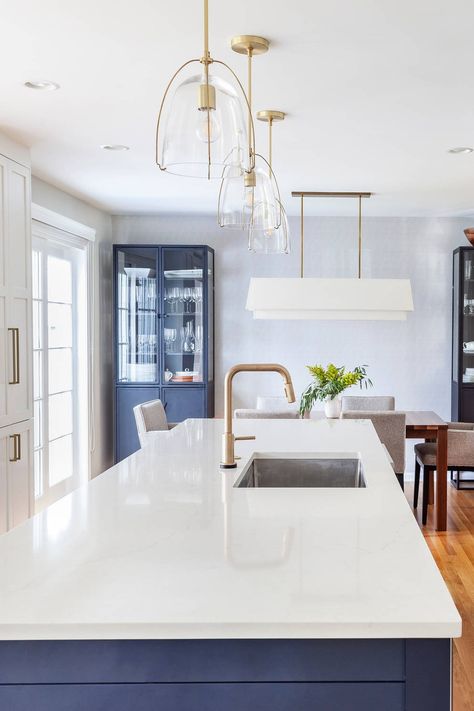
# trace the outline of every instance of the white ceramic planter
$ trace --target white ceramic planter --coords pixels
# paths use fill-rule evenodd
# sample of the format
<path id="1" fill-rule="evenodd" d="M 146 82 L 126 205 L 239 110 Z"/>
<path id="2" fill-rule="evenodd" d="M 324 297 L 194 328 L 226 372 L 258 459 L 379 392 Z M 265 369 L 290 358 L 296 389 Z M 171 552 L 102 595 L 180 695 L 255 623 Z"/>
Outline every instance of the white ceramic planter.
<path id="1" fill-rule="evenodd" d="M 340 417 L 341 411 L 341 406 L 342 404 L 341 399 L 338 395 L 335 398 L 326 400 L 324 404 L 324 408 L 326 417 L 332 419 L 336 418 L 336 419 Z"/>

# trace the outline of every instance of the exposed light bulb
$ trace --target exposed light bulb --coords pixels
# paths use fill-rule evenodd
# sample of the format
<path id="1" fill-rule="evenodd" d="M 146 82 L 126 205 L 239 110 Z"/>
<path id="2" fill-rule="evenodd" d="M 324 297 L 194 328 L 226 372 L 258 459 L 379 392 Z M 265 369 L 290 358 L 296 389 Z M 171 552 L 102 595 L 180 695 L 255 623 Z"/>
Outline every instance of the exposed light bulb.
<path id="1" fill-rule="evenodd" d="M 204 110 L 198 112 L 198 119 L 196 125 L 196 134 L 199 140 L 205 143 L 214 143 L 221 137 L 221 127 L 219 122 L 216 118 L 214 110 Z"/>

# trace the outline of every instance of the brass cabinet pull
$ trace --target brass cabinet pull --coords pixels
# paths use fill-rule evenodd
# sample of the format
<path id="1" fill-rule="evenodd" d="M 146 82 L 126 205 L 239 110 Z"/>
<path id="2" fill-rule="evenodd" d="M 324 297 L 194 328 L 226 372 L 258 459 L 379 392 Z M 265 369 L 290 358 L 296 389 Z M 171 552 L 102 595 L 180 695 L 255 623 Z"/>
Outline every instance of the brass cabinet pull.
<path id="1" fill-rule="evenodd" d="M 21 434 L 14 434 L 9 436 L 12 441 L 13 439 L 13 457 L 10 457 L 9 462 L 16 462 L 21 460 Z"/>
<path id="2" fill-rule="evenodd" d="M 19 328 L 8 328 L 8 330 L 12 335 L 12 347 L 13 369 L 13 379 L 8 381 L 10 385 L 20 384 L 20 363 L 19 350 L 20 352 L 19 343 Z"/>

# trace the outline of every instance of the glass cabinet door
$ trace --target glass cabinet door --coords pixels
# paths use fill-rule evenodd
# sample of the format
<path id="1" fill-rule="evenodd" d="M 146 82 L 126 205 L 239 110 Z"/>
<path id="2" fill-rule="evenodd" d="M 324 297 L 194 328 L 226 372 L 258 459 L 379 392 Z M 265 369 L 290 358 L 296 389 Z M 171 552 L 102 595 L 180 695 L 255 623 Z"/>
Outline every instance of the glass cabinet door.
<path id="1" fill-rule="evenodd" d="M 474 383 L 474 255 L 470 251 L 464 252 L 463 269 L 461 276 L 463 280 L 463 313 L 462 346 L 463 353 L 462 364 L 462 379 L 464 383 Z"/>
<path id="2" fill-rule="evenodd" d="M 185 248 L 163 248 L 163 316 L 162 321 L 164 352 L 162 382 L 172 385 L 179 385 L 203 382 L 205 378 L 204 355 L 205 350 L 204 297 L 204 276 L 205 254 L 203 249 L 189 247 Z"/>
<path id="3" fill-rule="evenodd" d="M 117 250 L 116 262 L 117 344 L 117 381 L 123 383 L 148 383 L 157 381 L 157 365 L 159 361 L 157 330 L 158 285 L 157 278 L 157 250 L 152 248 L 127 248 Z"/>

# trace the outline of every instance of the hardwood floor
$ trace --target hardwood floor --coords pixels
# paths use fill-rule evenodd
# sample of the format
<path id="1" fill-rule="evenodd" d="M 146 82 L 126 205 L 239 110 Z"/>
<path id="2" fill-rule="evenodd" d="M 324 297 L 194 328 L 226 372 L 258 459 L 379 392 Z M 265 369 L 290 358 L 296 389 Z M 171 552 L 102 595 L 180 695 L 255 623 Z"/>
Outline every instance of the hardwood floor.
<path id="1" fill-rule="evenodd" d="M 463 634 L 461 639 L 455 640 L 453 660 L 454 668 L 454 698 L 453 711 L 474 711 L 474 490 L 458 491 L 448 484 L 448 530 L 444 532 L 436 532 L 434 528 L 435 522 L 433 506 L 429 506 L 428 521 L 425 527 L 421 526 L 421 500 L 419 504 L 416 516 L 428 544 L 463 619 Z M 413 484 L 406 483 L 406 495 L 411 506 L 413 502 Z"/>

